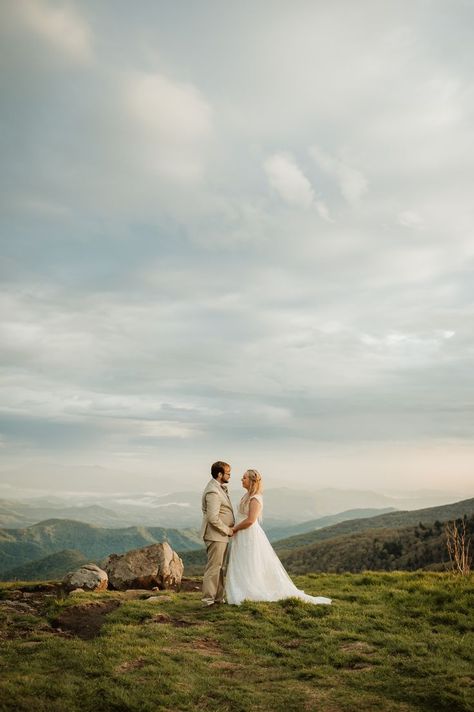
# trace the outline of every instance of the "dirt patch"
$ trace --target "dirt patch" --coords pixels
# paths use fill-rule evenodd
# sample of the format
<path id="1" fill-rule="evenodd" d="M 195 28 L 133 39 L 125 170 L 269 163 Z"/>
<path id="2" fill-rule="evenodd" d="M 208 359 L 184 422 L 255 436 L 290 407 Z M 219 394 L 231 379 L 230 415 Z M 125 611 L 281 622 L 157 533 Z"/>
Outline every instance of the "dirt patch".
<path id="1" fill-rule="evenodd" d="M 59 631 L 75 635 L 85 640 L 89 640 L 99 635 L 101 627 L 104 625 L 107 614 L 114 610 L 121 605 L 120 601 L 114 600 L 112 601 L 100 601 L 72 606 L 66 609 L 52 622 L 52 626 Z"/>
<path id="2" fill-rule="evenodd" d="M 126 673 L 130 671 L 142 668 L 146 664 L 146 660 L 143 658 L 137 658 L 137 659 L 126 661 L 117 666 L 114 671 L 115 673 L 122 674 Z"/>

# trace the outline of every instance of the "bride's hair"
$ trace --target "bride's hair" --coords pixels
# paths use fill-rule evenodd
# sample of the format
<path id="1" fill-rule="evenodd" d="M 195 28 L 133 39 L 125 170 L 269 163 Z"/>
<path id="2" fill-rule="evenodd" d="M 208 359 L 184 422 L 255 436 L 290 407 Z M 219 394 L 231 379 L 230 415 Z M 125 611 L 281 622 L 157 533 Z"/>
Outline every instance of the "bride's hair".
<path id="1" fill-rule="evenodd" d="M 256 494 L 259 494 L 263 489 L 262 478 L 260 474 L 257 470 L 253 469 L 248 469 L 246 473 L 250 481 L 250 485 L 247 494 L 248 498 Z"/>

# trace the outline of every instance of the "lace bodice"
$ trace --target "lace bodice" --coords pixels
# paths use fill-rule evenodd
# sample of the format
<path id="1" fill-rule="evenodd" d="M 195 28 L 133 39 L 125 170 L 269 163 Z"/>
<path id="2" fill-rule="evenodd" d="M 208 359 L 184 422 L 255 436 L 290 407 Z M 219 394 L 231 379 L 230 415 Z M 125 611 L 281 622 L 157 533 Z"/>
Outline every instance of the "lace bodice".
<path id="1" fill-rule="evenodd" d="M 263 498 L 261 494 L 256 494 L 248 498 L 247 495 L 244 495 L 239 504 L 238 509 L 239 519 L 241 520 L 247 518 L 249 514 L 250 500 L 255 499 L 260 503 L 263 509 Z M 258 519 L 260 522 L 262 519 L 262 513 L 261 510 Z"/>

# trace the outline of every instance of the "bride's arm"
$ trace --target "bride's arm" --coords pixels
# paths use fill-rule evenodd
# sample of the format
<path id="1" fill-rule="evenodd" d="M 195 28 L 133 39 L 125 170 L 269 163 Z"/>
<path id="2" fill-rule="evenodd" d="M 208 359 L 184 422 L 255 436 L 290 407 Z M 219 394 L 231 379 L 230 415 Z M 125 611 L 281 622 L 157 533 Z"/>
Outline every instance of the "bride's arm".
<path id="1" fill-rule="evenodd" d="M 261 503 L 257 499 L 253 499 L 250 500 L 248 517 L 235 526 L 233 529 L 234 534 L 240 530 L 245 529 L 253 525 L 256 521 L 261 511 L 262 507 Z"/>

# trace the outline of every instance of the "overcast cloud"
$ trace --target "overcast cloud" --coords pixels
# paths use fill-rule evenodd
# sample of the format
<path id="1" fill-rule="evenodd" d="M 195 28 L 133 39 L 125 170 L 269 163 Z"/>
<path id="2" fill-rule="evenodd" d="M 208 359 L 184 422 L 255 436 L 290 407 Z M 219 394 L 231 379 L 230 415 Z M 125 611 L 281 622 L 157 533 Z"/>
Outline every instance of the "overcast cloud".
<path id="1" fill-rule="evenodd" d="M 473 3 L 469 0 L 292 2 L 265 1 L 180 3 L 104 1 L 6 0 L 0 8 L 1 71 L 2 406 L 0 415 L 5 493 L 12 484 L 41 489 L 150 489 L 171 480 L 169 490 L 202 483 L 213 459 L 229 459 L 236 470 L 257 466 L 269 482 L 364 487 L 424 487 L 469 489 L 473 482 L 474 374 L 473 188 L 474 166 Z"/>

